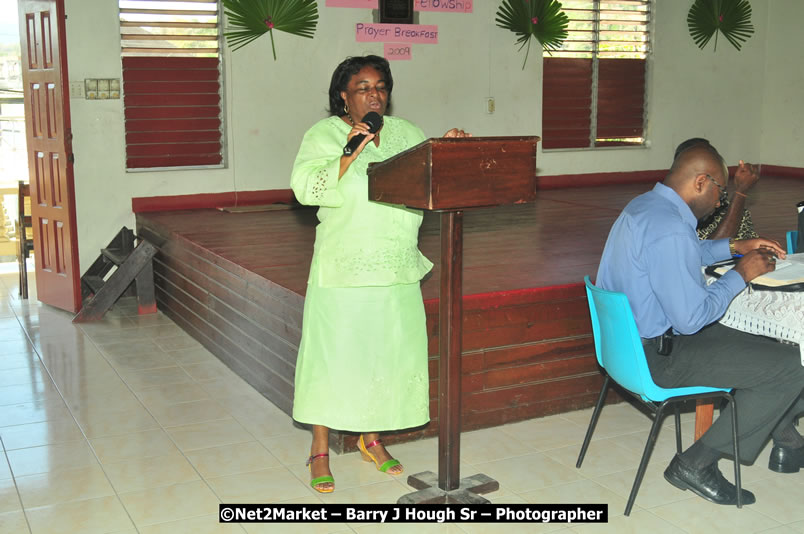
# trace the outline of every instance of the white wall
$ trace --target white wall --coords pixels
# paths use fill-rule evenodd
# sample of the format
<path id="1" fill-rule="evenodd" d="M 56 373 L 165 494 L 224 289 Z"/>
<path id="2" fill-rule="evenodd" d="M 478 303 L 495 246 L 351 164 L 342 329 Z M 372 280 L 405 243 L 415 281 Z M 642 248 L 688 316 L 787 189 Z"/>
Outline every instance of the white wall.
<path id="1" fill-rule="evenodd" d="M 752 1 L 755 33 L 738 52 L 721 36 L 715 53 L 713 40 L 702 50 L 695 45 L 688 32 L 686 18 L 692 0 L 659 0 L 655 2 L 653 52 L 649 66 L 648 111 L 648 135 L 650 149 L 635 153 L 618 150 L 602 163 L 595 150 L 582 153 L 583 167 L 574 172 L 592 172 L 613 170 L 664 169 L 668 167 L 677 143 L 691 137 L 706 137 L 717 147 L 731 166 L 741 158 L 759 162 L 760 156 L 754 125 L 759 124 L 761 112 L 757 104 L 763 90 L 762 76 L 747 76 L 746 72 L 756 72 L 763 64 L 768 2 Z M 557 163 L 561 173 L 567 172 L 564 163 Z"/>
<path id="2" fill-rule="evenodd" d="M 778 165 L 797 167 L 804 167 L 804 57 L 804 34 L 801 30 L 802 1 L 798 0 L 773 0 L 768 20 L 769 29 L 766 42 L 765 68 L 753 75 L 762 76 L 764 80 L 764 94 L 762 104 L 762 117 L 760 143 L 763 162 Z"/>
<path id="3" fill-rule="evenodd" d="M 382 44 L 355 43 L 354 24 L 371 21 L 371 12 L 360 9 L 328 8 L 319 0 L 319 24 L 313 41 L 276 32 L 277 62 L 272 59 L 270 39 L 266 36 L 236 52 L 224 51 L 228 161 L 227 169 L 125 173 L 122 100 L 99 101 L 71 100 L 80 257 L 82 273 L 122 225 L 134 226 L 131 197 L 288 188 L 289 173 L 303 132 L 314 122 L 326 115 L 327 91 L 332 70 L 346 55 L 382 54 Z M 757 31 L 739 53 L 721 38 L 716 54 L 711 44 L 703 51 L 695 47 L 686 29 L 686 15 L 692 0 L 656 0 L 654 45 L 649 84 L 649 147 L 641 148 L 546 152 L 539 155 L 539 172 L 544 175 L 667 169 L 675 144 L 691 136 L 707 136 L 733 165 L 738 158 L 768 163 L 804 166 L 801 154 L 792 155 L 804 111 L 796 90 L 801 79 L 801 33 L 794 30 L 795 21 L 804 19 L 804 2 L 796 0 L 753 1 L 753 21 Z M 419 23 L 439 25 L 439 45 L 413 45 L 413 60 L 392 62 L 395 85 L 393 95 L 394 113 L 420 125 L 428 135 L 437 136 L 455 125 L 479 135 L 540 135 L 541 118 L 541 55 L 533 46 L 525 70 L 521 70 L 524 52 L 517 52 L 514 35 L 495 26 L 494 17 L 499 1 L 475 2 L 474 14 L 419 13 Z M 117 8 L 114 0 L 66 0 L 69 79 L 121 77 Z M 787 103 L 762 101 L 770 79 L 789 84 L 773 89 L 775 100 L 787 99 Z M 779 135 L 760 139 L 763 111 L 773 116 L 763 127 Z M 482 109 L 487 95 L 496 98 L 496 112 L 491 116 Z M 784 64 L 780 50 L 798 53 L 798 63 Z M 780 130 L 768 126 L 783 118 L 789 126 Z M 789 29 L 787 36 L 779 37 L 776 25 Z M 765 58 L 775 52 L 774 62 Z"/>
<path id="4" fill-rule="evenodd" d="M 125 167 L 123 100 L 88 100 L 72 98 L 70 102 L 73 139 L 75 188 L 80 262 L 80 272 L 84 272 L 98 256 L 101 248 L 105 247 L 123 226 L 134 228 L 134 216 L 131 210 L 131 198 L 136 197 L 227 191 L 235 189 L 233 168 L 198 171 L 186 171 L 127 173 Z M 112 0 L 66 0 L 67 24 L 68 73 L 71 81 L 80 81 L 86 78 L 122 78 L 122 72 L 117 2 Z"/>
<path id="5" fill-rule="evenodd" d="M 232 121 L 228 127 L 234 131 L 232 158 L 238 190 L 287 188 L 291 167 L 303 133 L 316 121 L 326 116 L 330 77 L 336 65 L 348 55 L 383 54 L 382 43 L 355 43 L 354 27 L 357 22 L 372 23 L 370 10 L 320 7 L 320 17 L 315 39 L 311 40 L 276 32 L 277 62 L 272 59 L 270 41 L 267 36 L 226 57 Z M 527 70 L 521 71 L 522 56 L 516 54 L 512 34 L 495 29 L 493 22 L 494 9 L 490 1 L 475 4 L 476 13 L 470 14 L 420 13 L 420 23 L 439 25 L 439 45 L 413 44 L 413 60 L 392 62 L 395 85 L 392 97 L 393 113 L 411 120 L 423 128 L 428 135 L 437 136 L 456 125 L 479 135 L 537 134 L 540 109 L 540 55 L 538 49 L 531 55 Z M 490 116 L 483 111 L 484 99 L 491 93 L 497 96 L 497 112 Z"/>

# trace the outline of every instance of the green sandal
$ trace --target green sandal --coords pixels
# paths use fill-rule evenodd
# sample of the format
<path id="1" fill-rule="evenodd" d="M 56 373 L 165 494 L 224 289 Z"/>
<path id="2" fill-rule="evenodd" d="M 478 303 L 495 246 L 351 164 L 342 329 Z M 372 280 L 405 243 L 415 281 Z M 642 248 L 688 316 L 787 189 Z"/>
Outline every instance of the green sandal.
<path id="1" fill-rule="evenodd" d="M 404 469 L 400 469 L 399 471 L 388 473 L 389 469 L 395 466 L 401 466 L 401 463 L 397 460 L 392 458 L 380 465 L 375 455 L 372 454 L 367 450 L 382 443 L 380 439 L 375 440 L 367 445 L 364 442 L 363 435 L 361 434 L 358 441 L 358 447 L 361 453 L 363 460 L 367 462 L 373 461 L 379 471 L 395 476 L 402 474 Z"/>
<path id="2" fill-rule="evenodd" d="M 334 490 L 334 477 L 330 475 L 327 475 L 315 478 L 310 481 L 311 487 L 320 493 L 332 493 Z M 311 456 L 307 459 L 306 466 L 310 467 L 310 472 L 312 472 L 312 462 L 318 458 L 329 457 L 329 453 L 322 453 L 317 455 Z M 320 488 L 316 486 L 325 483 L 332 483 L 333 486 L 328 488 Z"/>

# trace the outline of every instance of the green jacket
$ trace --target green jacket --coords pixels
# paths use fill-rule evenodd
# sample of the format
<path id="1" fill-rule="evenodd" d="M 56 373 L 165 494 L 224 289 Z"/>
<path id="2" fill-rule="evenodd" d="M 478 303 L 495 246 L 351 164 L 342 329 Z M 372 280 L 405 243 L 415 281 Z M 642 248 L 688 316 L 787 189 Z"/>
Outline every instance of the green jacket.
<path id="1" fill-rule="evenodd" d="M 342 119 L 333 116 L 319 121 L 305 133 L 291 176 L 291 186 L 299 203 L 319 206 L 313 259 L 308 283 L 324 287 L 391 286 L 418 282 L 432 267 L 432 263 L 418 250 L 418 234 L 423 215 L 421 211 L 397 205 L 368 201 L 367 167 L 369 163 L 383 161 L 427 139 L 421 129 L 401 118 L 386 115 L 380 135 L 380 147 L 370 142 L 350 166 L 342 178 L 338 180 L 340 159 L 350 128 Z"/>

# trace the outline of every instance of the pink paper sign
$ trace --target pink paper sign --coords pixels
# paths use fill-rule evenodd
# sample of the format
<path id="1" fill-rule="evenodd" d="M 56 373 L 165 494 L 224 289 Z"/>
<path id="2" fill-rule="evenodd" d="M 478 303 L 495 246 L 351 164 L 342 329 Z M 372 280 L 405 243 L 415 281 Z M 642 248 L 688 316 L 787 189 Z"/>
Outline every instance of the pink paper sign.
<path id="1" fill-rule="evenodd" d="M 411 60 L 412 58 L 411 48 L 412 48 L 410 43 L 384 43 L 384 56 L 388 61 L 397 60 Z"/>
<path id="2" fill-rule="evenodd" d="M 399 42 L 429 44 L 438 44 L 438 26 L 434 25 L 390 24 L 374 24 L 356 23 L 356 42 Z"/>
<path id="3" fill-rule="evenodd" d="M 473 0 L 414 0 L 414 9 L 418 11 L 432 11 L 458 13 L 472 13 L 473 9 Z"/>
<path id="4" fill-rule="evenodd" d="M 378 0 L 326 0 L 325 5 L 327 7 L 359 8 L 378 9 Z"/>

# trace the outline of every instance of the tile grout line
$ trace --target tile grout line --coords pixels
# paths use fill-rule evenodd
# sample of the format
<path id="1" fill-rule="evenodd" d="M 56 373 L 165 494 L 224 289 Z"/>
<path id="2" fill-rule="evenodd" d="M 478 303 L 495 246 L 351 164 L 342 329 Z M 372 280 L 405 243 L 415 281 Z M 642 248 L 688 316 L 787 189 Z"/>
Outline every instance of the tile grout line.
<path id="1" fill-rule="evenodd" d="M 20 325 L 24 332 L 32 349 L 36 353 L 41 365 L 60 397 L 66 408 L 96 460 L 107 481 L 114 492 L 115 496 L 134 527 L 139 533 L 139 528 L 125 505 L 120 497 L 120 493 L 114 485 L 96 451 L 89 438 L 86 434 L 83 428 L 78 422 L 73 410 L 67 402 L 61 390 L 53 377 L 49 368 L 42 358 L 40 351 L 30 338 L 30 334 L 21 322 Z M 217 493 L 209 485 L 205 478 L 201 475 L 193 464 L 185 455 L 183 450 L 178 446 L 169 433 L 165 431 L 165 427 L 156 419 L 148 408 L 144 405 L 135 392 L 124 378 L 119 374 L 118 370 L 108 359 L 106 355 L 93 339 L 91 335 L 87 334 L 79 325 L 77 328 L 81 331 L 81 334 L 87 338 L 91 345 L 95 348 L 126 387 L 135 397 L 140 404 L 159 426 L 162 431 L 166 434 L 168 438 L 191 467 L 219 501 L 221 500 Z M 26 509 L 19 493 L 19 489 L 16 484 L 16 479 L 14 478 L 15 482 L 15 488 L 17 491 L 24 514 Z M 80 499 L 73 501 L 64 501 L 67 502 L 78 502 L 92 500 L 91 499 Z M 18 312 L 14 309 L 15 317 L 20 323 Z M 196 382 L 194 378 L 188 375 L 193 382 Z M 177 362 L 177 366 L 186 372 Z M 177 484 L 169 484 L 171 485 L 159 487 L 168 487 Z M 56 505 L 47 505 L 51 507 Z M 27 513 L 25 516 L 27 522 Z M 181 518 L 185 520 L 190 518 Z M 13 471 L 11 476 L 14 477 Z"/>
<path id="2" fill-rule="evenodd" d="M 144 404 L 139 396 L 124 377 L 120 375 L 118 369 L 109 359 L 101 346 L 97 344 L 91 335 L 84 332 L 87 336 L 90 342 L 98 351 L 104 359 L 109 365 L 121 381 L 134 396 L 146 412 L 151 416 L 179 453 L 182 458 L 187 462 L 199 478 L 221 504 L 223 500 L 221 497 L 210 484 L 205 476 L 200 473 L 198 469 L 186 455 L 184 450 L 178 444 L 167 430 L 169 428 L 174 428 L 187 425 L 181 425 L 165 426 L 155 417 L 150 408 Z M 199 387 L 207 393 L 209 393 L 203 388 L 203 384 L 194 377 L 189 374 L 179 362 L 175 362 L 177 367 L 179 368 L 187 375 L 191 382 Z M 243 429 L 252 437 L 254 441 L 264 447 L 260 441 L 244 427 Z M 163 353 L 172 358 L 174 358 L 168 353 L 172 351 L 167 351 L 157 344 L 157 348 Z M 228 415 L 241 426 L 240 422 L 226 409 Z M 217 405 L 223 409 L 214 397 L 210 396 L 210 399 Z M 178 485 L 174 483 L 167 486 L 157 486 L 160 487 L 168 487 Z M 111 486 L 115 489 L 115 493 L 120 496 L 113 484 Z M 241 530 L 246 531 L 244 526 L 240 525 Z M 171 319 L 169 324 L 176 325 Z M 190 517 L 177 519 L 192 519 Z M 202 516 L 192 516 L 195 517 L 204 517 Z M 162 384 L 166 386 L 171 384 Z M 145 488 L 149 490 L 154 488 Z M 286 470 L 288 468 L 283 465 Z M 131 327 L 134 328 L 141 328 L 139 327 Z M 175 337 L 182 337 L 180 336 L 172 336 Z M 173 403 L 176 404 L 183 404 L 181 403 Z M 195 423 L 187 423 L 190 424 L 197 424 Z"/>
<path id="3" fill-rule="evenodd" d="M 2 447 L 4 459 L 7 465 L 11 476 L 11 480 L 13 481 L 16 493 L 20 506 L 20 510 L 23 514 L 29 533 L 33 532 L 30 524 L 22 498 L 16 481 L 16 477 L 11 467 L 10 463 L 2 436 L 0 436 L 0 447 Z"/>
<path id="4" fill-rule="evenodd" d="M 185 451 L 180 448 L 174 439 L 159 420 L 154 415 L 151 411 L 142 401 L 125 378 L 121 376 L 117 368 L 109 359 L 106 354 L 102 349 L 95 341 L 92 336 L 88 334 L 79 325 L 79 328 L 87 337 L 92 346 L 96 349 L 125 386 L 137 400 L 142 407 L 159 426 L 159 428 L 170 441 L 179 453 L 182 458 L 187 462 L 199 478 L 221 504 L 223 502 L 221 498 L 210 485 L 204 476 L 200 473 L 196 467 L 185 454 Z M 137 523 L 131 518 L 128 510 L 120 497 L 120 494 L 114 484 L 109 480 L 111 486 L 136 528 L 138 528 Z M 196 382 L 194 378 L 185 372 L 187 371 L 176 362 L 177 366 L 188 376 L 192 382 Z M 87 438 L 88 443 L 97 457 L 97 454 Z M 179 485 L 175 483 L 167 486 L 158 486 L 161 487 L 169 487 Z M 103 464 L 98 457 L 97 459 L 103 470 Z M 193 517 L 181 518 L 175 520 L 190 519 Z M 166 353 L 163 349 L 157 345 L 160 351 Z M 146 488 L 147 491 L 155 488 Z M 245 531 L 244 526 L 240 528 Z M 132 492 L 122 492 L 126 494 Z M 192 516 L 195 517 L 203 517 L 201 516 Z"/>
<path id="5" fill-rule="evenodd" d="M 64 405 L 83 438 L 96 460 L 107 482 L 114 492 L 116 499 L 139 534 L 139 529 L 121 499 L 117 491 L 103 465 L 96 451 L 82 427 L 78 422 L 72 410 L 66 400 L 59 386 L 54 379 L 49 368 L 42 358 L 39 348 L 33 342 L 28 331 L 23 324 L 19 322 L 24 331 L 31 347 L 36 354 L 40 362 L 52 384 L 58 393 Z M 27 521 L 27 513 L 25 513 L 26 508 L 20 496 L 20 500 Z M 67 502 L 78 502 L 91 500 L 92 498 L 87 499 L 79 499 L 75 501 L 64 501 Z M 48 506 L 56 506 L 63 503 L 57 503 Z M 20 321 L 19 315 L 17 315 L 17 320 Z M 14 310 L 16 315 L 18 310 Z M 8 467 L 11 469 L 10 462 Z M 82 329 L 82 335 L 85 335 Z M 48 507 L 44 505 L 42 508 Z M 19 488 L 17 490 L 19 494 Z"/>

